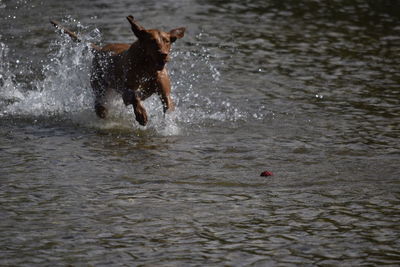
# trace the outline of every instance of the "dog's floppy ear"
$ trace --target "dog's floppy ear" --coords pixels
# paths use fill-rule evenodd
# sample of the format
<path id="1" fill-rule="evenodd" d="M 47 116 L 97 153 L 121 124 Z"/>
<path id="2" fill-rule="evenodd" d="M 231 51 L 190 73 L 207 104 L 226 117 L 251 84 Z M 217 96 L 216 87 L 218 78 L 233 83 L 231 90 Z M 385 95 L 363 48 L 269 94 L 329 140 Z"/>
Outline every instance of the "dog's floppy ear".
<path id="1" fill-rule="evenodd" d="M 145 29 L 137 23 L 136 22 L 134 19 L 134 17 L 130 15 L 130 16 L 127 17 L 127 19 L 129 22 L 131 26 L 131 28 L 133 32 L 136 36 L 137 38 L 141 38 L 142 37 L 144 32 L 145 32 Z"/>
<path id="2" fill-rule="evenodd" d="M 170 40 L 171 42 L 175 42 L 178 39 L 182 38 L 184 35 L 186 28 L 182 27 L 181 28 L 177 28 L 172 30 L 169 32 L 170 36 Z"/>

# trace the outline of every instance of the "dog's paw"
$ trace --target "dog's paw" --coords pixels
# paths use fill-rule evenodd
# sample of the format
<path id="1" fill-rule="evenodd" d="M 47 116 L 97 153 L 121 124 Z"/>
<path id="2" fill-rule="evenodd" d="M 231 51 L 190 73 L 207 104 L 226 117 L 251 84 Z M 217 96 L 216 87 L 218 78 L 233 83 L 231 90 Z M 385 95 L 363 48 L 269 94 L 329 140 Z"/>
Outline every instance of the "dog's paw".
<path id="1" fill-rule="evenodd" d="M 105 119 L 107 116 L 108 111 L 107 110 L 104 106 L 100 105 L 96 105 L 95 108 L 96 115 L 100 118 Z"/>
<path id="2" fill-rule="evenodd" d="M 163 110 L 164 114 L 173 112 L 174 110 L 175 112 L 175 105 L 172 100 L 169 100 L 168 104 L 164 104 L 163 106 Z"/>
<path id="3" fill-rule="evenodd" d="M 134 108 L 135 118 L 136 116 L 136 121 L 138 121 L 140 125 L 145 126 L 147 124 L 148 120 L 147 112 L 146 111 L 142 105 L 138 105 Z"/>

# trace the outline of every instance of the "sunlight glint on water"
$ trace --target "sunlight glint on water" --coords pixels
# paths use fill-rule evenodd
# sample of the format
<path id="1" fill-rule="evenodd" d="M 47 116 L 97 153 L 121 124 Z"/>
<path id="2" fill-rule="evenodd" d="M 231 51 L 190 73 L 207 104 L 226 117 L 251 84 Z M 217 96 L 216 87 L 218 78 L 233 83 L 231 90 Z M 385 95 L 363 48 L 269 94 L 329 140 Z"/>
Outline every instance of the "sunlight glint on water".
<path id="1" fill-rule="evenodd" d="M 96 29 L 90 32 L 79 35 L 85 42 L 77 43 L 72 42 L 68 36 L 56 36 L 56 40 L 51 43 L 48 62 L 42 66 L 43 79 L 38 79 L 32 82 L 33 88 L 27 91 L 23 89 L 25 85 L 15 80 L 14 76 L 9 67 L 7 53 L 8 49 L 5 44 L 1 43 L 2 70 L 4 72 L 0 98 L 4 107 L 0 116 L 31 117 L 54 117 L 71 120 L 79 125 L 103 129 L 140 127 L 134 119 L 132 107 L 125 107 L 119 95 L 113 94 L 110 101 L 109 119 L 101 120 L 96 117 L 93 110 L 93 95 L 90 86 L 90 67 L 93 56 L 88 44 L 92 42 L 98 42 L 101 37 L 99 31 Z M 216 94 L 220 74 L 216 68 L 210 63 L 208 51 L 203 47 L 202 52 L 172 52 L 173 59 L 169 67 L 172 85 L 172 95 L 176 105 L 176 110 L 166 115 L 162 114 L 161 102 L 158 97 L 152 96 L 144 102 L 150 118 L 149 123 L 145 128 L 155 130 L 163 135 L 175 135 L 181 132 L 180 127 L 193 124 L 200 125 L 206 120 L 225 121 L 235 121 L 248 115 L 231 107 L 227 99 L 220 103 L 216 103 L 212 96 Z M 210 95 L 201 95 L 197 90 L 197 86 L 206 81 L 211 88 Z M 83 30 L 87 29 L 78 22 L 78 26 Z M 72 18 L 63 23 L 75 22 Z"/>
<path id="2" fill-rule="evenodd" d="M 399 265 L 399 137 L 400 97 L 398 88 L 400 59 L 399 4 L 395 1 L 378 0 L 252 1 L 171 0 L 159 1 L 128 0 L 108 1 L 0 0 L 0 231 L 0 266 L 133 266 L 364 266 Z M 173 46 L 172 60 L 168 65 L 177 109 L 164 117 L 158 97 L 154 96 L 144 102 L 150 115 L 148 127 L 141 127 L 134 119 L 131 107 L 126 108 L 118 95 L 113 102 L 110 117 L 105 120 L 98 119 L 93 110 L 93 97 L 88 78 L 92 56 L 85 45 L 73 43 L 56 33 L 48 19 L 63 20 L 63 25 L 79 33 L 81 38 L 98 43 L 129 42 L 135 39 L 124 16 L 132 14 L 143 26 L 169 30 L 175 27 L 187 27 L 187 35 Z M 261 177 L 260 172 L 271 171 L 273 176 Z"/>

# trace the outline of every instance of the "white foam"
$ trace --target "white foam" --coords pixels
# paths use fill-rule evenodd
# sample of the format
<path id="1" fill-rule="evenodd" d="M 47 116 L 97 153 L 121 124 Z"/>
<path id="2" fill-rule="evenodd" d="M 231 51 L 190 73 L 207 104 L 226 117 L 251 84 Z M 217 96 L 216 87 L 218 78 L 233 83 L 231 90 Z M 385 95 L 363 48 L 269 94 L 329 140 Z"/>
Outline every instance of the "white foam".
<path id="1" fill-rule="evenodd" d="M 135 121 L 132 106 L 125 107 L 119 95 L 112 102 L 109 112 L 109 117 L 105 120 L 98 119 L 93 110 L 93 94 L 90 85 L 90 67 L 93 56 L 86 42 L 74 43 L 66 36 L 61 36 L 50 44 L 50 53 L 48 62 L 43 65 L 42 70 L 44 78 L 32 81 L 29 90 L 23 89 L 25 85 L 15 81 L 15 75 L 10 71 L 7 54 L 9 50 L 5 44 L 0 43 L 0 69 L 1 73 L 0 104 L 0 116 L 50 117 L 54 116 L 63 117 L 85 127 L 104 129 L 127 128 L 133 129 L 138 128 L 151 129 L 162 135 L 179 135 L 185 125 L 200 124 L 208 120 L 227 121 L 235 121 L 247 116 L 236 108 L 226 99 L 219 104 L 216 96 L 218 96 L 217 88 L 221 73 L 210 63 L 210 58 L 206 50 L 202 49 L 198 52 L 181 52 L 177 51 L 172 54 L 173 60 L 170 64 L 169 68 L 173 86 L 172 95 L 176 103 L 176 110 L 169 114 L 163 115 L 161 102 L 156 95 L 143 102 L 149 114 L 149 122 L 146 127 L 142 127 Z M 97 41 L 100 37 L 100 32 L 96 29 L 80 37 L 88 41 Z M 205 83 L 209 88 L 207 95 L 203 92 Z"/>

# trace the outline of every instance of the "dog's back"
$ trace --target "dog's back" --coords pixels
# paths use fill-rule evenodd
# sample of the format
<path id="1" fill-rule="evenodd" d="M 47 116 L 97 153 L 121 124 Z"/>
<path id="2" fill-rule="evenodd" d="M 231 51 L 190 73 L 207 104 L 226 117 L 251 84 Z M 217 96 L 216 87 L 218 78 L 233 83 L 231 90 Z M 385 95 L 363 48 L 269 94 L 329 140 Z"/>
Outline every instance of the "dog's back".
<path id="1" fill-rule="evenodd" d="M 118 43 L 106 45 L 102 47 L 91 44 L 94 54 L 91 76 L 91 83 L 95 96 L 95 110 L 97 115 L 101 118 L 105 118 L 107 114 L 107 92 L 113 89 L 121 94 L 125 105 L 133 105 L 136 120 L 142 125 L 146 125 L 148 119 L 146 110 L 142 104 L 143 100 L 155 93 L 159 95 L 162 103 L 164 113 L 169 110 L 172 111 L 174 106 L 170 93 L 171 87 L 167 70 L 165 66 L 169 59 L 169 55 L 172 43 L 184 36 L 185 28 L 179 28 L 166 32 L 154 29 L 146 30 L 136 22 L 132 16 L 127 17 L 133 32 L 138 40 L 131 45 Z M 64 28 L 56 22 L 51 21 L 55 26 L 71 37 L 74 41 L 81 42 L 76 34 Z"/>
<path id="2" fill-rule="evenodd" d="M 106 52 L 110 52 L 114 54 L 114 55 L 119 54 L 126 51 L 130 48 L 130 44 L 118 43 L 114 43 L 116 44 L 109 44 L 102 47 L 99 51 Z"/>

